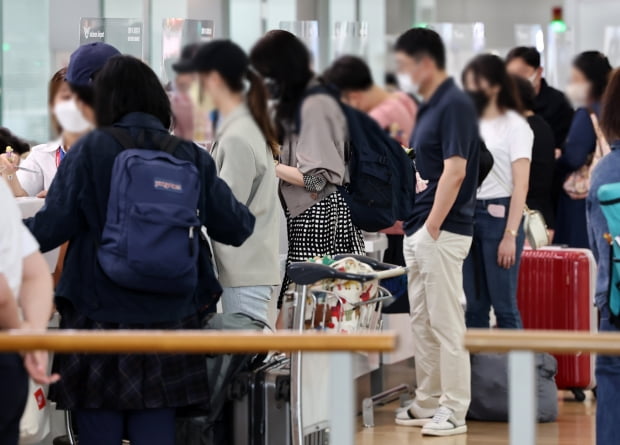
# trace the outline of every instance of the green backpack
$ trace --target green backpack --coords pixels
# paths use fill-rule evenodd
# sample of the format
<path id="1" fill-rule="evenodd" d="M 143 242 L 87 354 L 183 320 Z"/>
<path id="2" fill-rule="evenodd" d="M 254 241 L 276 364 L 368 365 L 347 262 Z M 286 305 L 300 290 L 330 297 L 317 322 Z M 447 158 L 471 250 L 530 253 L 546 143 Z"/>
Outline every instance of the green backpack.
<path id="1" fill-rule="evenodd" d="M 608 296 L 611 320 L 615 325 L 620 327 L 620 183 L 610 183 L 600 187 L 598 191 L 598 197 L 602 210 L 607 222 L 609 231 L 611 248 L 610 249 L 610 284 Z"/>

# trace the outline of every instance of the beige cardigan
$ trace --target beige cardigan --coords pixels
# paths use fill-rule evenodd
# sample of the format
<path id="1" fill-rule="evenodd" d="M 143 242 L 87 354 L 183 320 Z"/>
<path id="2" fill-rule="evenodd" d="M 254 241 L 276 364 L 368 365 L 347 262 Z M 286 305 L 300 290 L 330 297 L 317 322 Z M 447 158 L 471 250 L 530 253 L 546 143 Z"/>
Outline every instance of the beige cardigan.
<path id="1" fill-rule="evenodd" d="M 218 175 L 228 184 L 237 200 L 246 205 L 256 218 L 255 231 L 242 246 L 236 248 L 218 243 L 213 243 L 215 258 L 219 273 L 219 281 L 223 287 L 240 287 L 278 284 L 280 280 L 279 247 L 279 231 L 280 215 L 274 162 L 271 150 L 246 106 L 242 104 L 222 121 L 218 130 L 212 154 L 215 160 Z"/>
<path id="2" fill-rule="evenodd" d="M 286 139 L 283 145 L 280 160 L 283 164 L 298 167 L 304 175 L 320 176 L 326 179 L 327 185 L 323 191 L 319 193 L 308 192 L 305 188 L 280 181 L 280 192 L 284 202 L 292 217 L 296 217 L 335 191 L 337 186 L 348 182 L 348 175 L 345 159 L 345 148 L 348 137 L 348 129 L 345 116 L 336 100 L 325 94 L 318 94 L 309 97 L 304 101 L 301 111 L 301 128 L 298 135 L 291 133 Z M 317 83 L 312 82 L 310 87 Z"/>

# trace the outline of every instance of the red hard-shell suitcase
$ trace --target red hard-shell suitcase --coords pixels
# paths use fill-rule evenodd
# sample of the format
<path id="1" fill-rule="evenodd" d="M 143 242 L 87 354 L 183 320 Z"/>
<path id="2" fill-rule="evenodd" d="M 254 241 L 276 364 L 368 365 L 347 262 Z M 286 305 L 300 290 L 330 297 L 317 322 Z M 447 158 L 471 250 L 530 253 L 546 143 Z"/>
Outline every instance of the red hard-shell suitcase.
<path id="1" fill-rule="evenodd" d="M 525 329 L 561 330 L 574 331 L 588 331 L 595 332 L 597 328 L 597 317 L 594 301 L 596 278 L 596 264 L 591 251 L 584 249 L 574 249 L 555 247 L 549 247 L 536 250 L 526 249 L 523 253 L 520 269 L 518 287 L 518 304 Z M 555 355 L 558 362 L 558 372 L 556 380 L 559 389 L 571 389 L 579 401 L 584 398 L 583 390 L 595 388 L 594 362 L 596 357 L 592 354 L 579 354 L 575 355 Z"/>

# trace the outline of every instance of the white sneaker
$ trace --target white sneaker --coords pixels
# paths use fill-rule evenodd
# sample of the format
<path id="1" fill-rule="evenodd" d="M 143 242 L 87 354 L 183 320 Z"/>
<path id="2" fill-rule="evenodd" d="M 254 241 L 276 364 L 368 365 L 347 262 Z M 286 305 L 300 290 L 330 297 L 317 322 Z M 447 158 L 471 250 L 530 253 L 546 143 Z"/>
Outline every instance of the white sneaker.
<path id="1" fill-rule="evenodd" d="M 430 422 L 435 412 L 434 410 L 425 409 L 419 408 L 413 401 L 408 408 L 400 410 L 397 414 L 395 419 L 395 423 L 403 426 L 422 427 L 429 422 Z"/>
<path id="2" fill-rule="evenodd" d="M 465 422 L 457 422 L 454 416 L 454 412 L 450 409 L 446 407 L 440 407 L 430 421 L 425 424 L 421 431 L 422 435 L 431 436 L 450 436 L 464 434 L 468 431 Z"/>

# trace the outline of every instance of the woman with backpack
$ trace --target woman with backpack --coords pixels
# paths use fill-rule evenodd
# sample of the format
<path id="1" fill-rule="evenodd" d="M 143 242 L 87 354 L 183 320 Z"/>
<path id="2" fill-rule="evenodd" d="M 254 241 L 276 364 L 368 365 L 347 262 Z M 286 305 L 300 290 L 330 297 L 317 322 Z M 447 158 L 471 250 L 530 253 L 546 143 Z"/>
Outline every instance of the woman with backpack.
<path id="1" fill-rule="evenodd" d="M 94 113 L 99 127 L 78 141 L 61 164 L 46 199 L 46 206 L 27 224 L 45 252 L 70 241 L 65 261 L 66 267 L 56 291 L 56 306 L 61 316 L 60 329 L 111 330 L 155 329 L 162 330 L 201 329 L 206 312 L 214 312 L 221 289 L 212 270 L 208 247 L 198 239 L 203 226 L 213 240 L 234 245 L 241 245 L 253 231 L 254 219 L 247 208 L 236 200 L 228 187 L 217 175 L 214 162 L 208 154 L 193 143 L 170 136 L 171 110 L 169 99 L 153 71 L 139 59 L 119 55 L 109 59 L 103 68 L 94 70 L 89 64 L 90 58 L 72 59 L 68 71 L 69 83 L 88 88 L 94 76 Z M 204 356 L 179 354 L 117 355 L 64 354 L 55 356 L 53 369 L 64 378 L 50 389 L 50 397 L 60 409 L 73 411 L 81 445 L 118 445 L 127 437 L 133 445 L 150 444 L 175 445 L 175 409 L 207 404 L 209 399 Z"/>
<path id="2" fill-rule="evenodd" d="M 493 307 L 499 328 L 514 329 L 522 328 L 522 324 L 516 298 L 519 265 L 525 239 L 522 221 L 528 189 L 531 157 L 534 136 L 527 122 L 522 116 L 522 106 L 513 80 L 507 72 L 503 61 L 495 55 L 485 54 L 472 59 L 463 72 L 463 83 L 480 113 L 480 134 L 494 159 L 493 168 L 478 190 L 472 248 L 464 266 L 464 286 L 467 299 L 466 322 L 468 328 L 489 328 L 489 310 Z"/>
<path id="3" fill-rule="evenodd" d="M 269 304 L 273 289 L 280 281 L 280 271 L 278 242 L 280 217 L 274 161 L 279 154 L 279 147 L 267 108 L 267 94 L 263 81 L 250 65 L 248 57 L 240 47 L 231 41 L 219 40 L 203 45 L 198 49 L 193 61 L 194 69 L 198 71 L 204 91 L 212 98 L 220 116 L 220 120 L 212 152 L 219 175 L 230 187 L 236 198 L 247 206 L 256 218 L 256 228 L 253 234 L 242 246 L 237 248 L 214 242 L 214 254 L 218 269 L 220 282 L 223 287 L 222 302 L 224 313 L 243 313 L 268 325 Z M 249 89 L 245 92 L 245 82 L 249 82 Z"/>
<path id="4" fill-rule="evenodd" d="M 302 42 L 289 32 L 277 30 L 266 34 L 251 51 L 250 60 L 255 69 L 265 78 L 269 88 L 271 99 L 276 101 L 275 114 L 278 136 L 282 144 L 282 152 L 275 172 L 280 180 L 280 193 L 287 218 L 288 232 L 288 255 L 287 264 L 307 260 L 314 257 L 344 253 L 359 254 L 364 253 L 364 243 L 361 231 L 352 222 L 350 210 L 336 187 L 348 183 L 346 163 L 346 142 L 348 138 L 347 122 L 338 102 L 328 94 L 317 94 L 305 99 L 308 90 L 321 84 L 311 69 L 310 54 Z M 285 276 L 282 292 L 287 290 L 290 280 Z"/>

